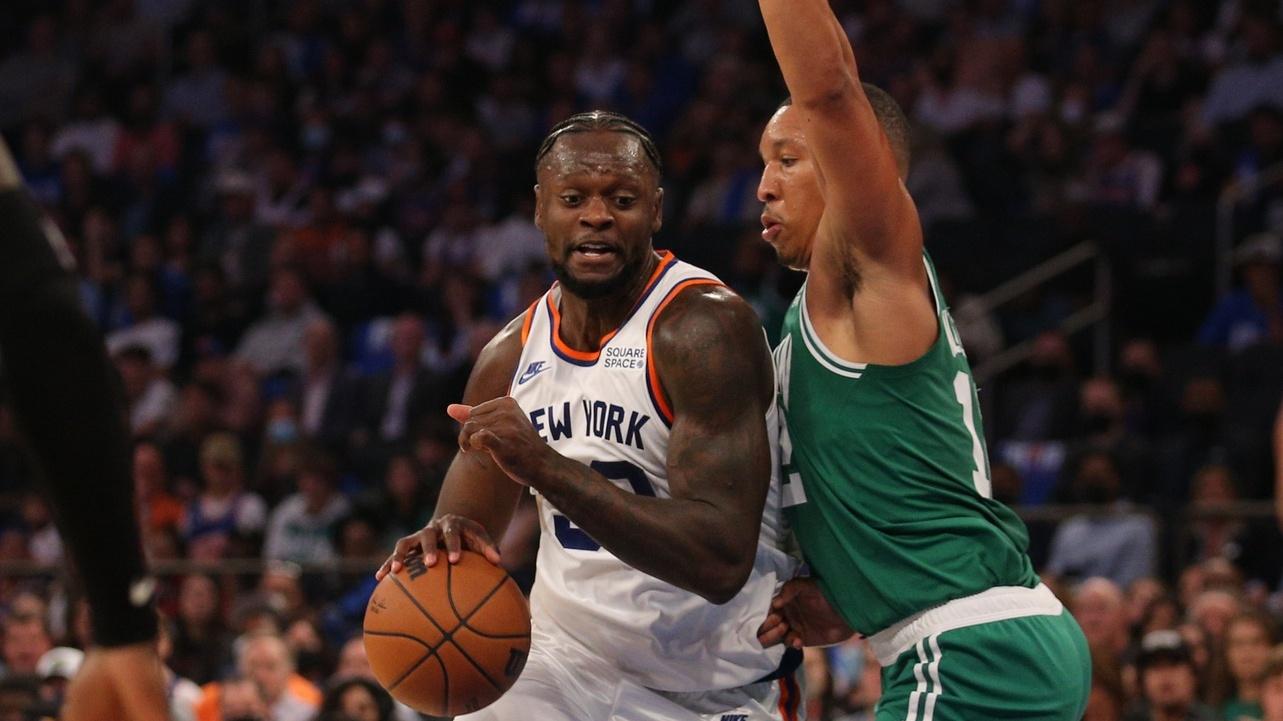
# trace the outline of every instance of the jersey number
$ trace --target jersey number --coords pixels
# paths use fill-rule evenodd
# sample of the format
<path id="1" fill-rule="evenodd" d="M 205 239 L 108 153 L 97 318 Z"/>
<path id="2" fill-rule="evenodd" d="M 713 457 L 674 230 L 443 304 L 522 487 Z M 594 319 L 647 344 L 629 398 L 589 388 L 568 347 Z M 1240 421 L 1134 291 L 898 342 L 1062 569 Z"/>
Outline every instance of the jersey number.
<path id="1" fill-rule="evenodd" d="M 626 481 L 636 495 L 654 497 L 655 492 L 642 469 L 628 461 L 594 461 L 589 465 L 592 470 L 613 481 Z M 571 550 L 597 551 L 602 547 L 585 532 L 571 522 L 569 518 L 559 513 L 553 513 L 553 519 L 555 534 L 562 547 Z"/>
<path id="2" fill-rule="evenodd" d="M 963 422 L 971 437 L 974 466 L 973 471 L 973 481 L 978 494 L 985 498 L 992 498 L 992 485 L 990 477 L 986 452 L 978 431 L 973 405 L 973 387 L 969 374 L 959 370 L 954 379 L 954 387 L 956 398 L 962 408 Z"/>

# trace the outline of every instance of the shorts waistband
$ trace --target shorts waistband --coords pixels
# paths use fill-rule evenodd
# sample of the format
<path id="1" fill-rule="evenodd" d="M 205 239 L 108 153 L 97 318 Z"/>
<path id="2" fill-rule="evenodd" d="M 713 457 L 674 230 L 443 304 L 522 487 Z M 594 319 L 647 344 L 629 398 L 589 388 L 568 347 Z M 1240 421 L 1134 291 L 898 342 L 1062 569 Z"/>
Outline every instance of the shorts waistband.
<path id="1" fill-rule="evenodd" d="M 1015 586 L 994 587 L 974 595 L 956 599 L 906 618 L 871 636 L 868 641 L 883 668 L 892 665 L 899 656 L 926 637 L 951 630 L 1003 620 L 1040 615 L 1059 615 L 1065 608 L 1045 584 L 1040 584 L 1034 588 Z"/>

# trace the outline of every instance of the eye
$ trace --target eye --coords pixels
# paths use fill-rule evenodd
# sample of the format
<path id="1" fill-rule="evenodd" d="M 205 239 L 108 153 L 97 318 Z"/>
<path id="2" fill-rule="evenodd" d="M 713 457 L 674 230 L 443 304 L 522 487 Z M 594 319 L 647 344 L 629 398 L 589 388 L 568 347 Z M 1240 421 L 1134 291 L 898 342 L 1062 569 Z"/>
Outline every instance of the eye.
<path id="1" fill-rule="evenodd" d="M 637 201 L 636 197 L 624 195 L 615 196 L 615 201 L 618 206 L 622 208 L 629 208 L 634 206 Z"/>
<path id="2" fill-rule="evenodd" d="M 798 161 L 797 157 L 787 156 L 783 156 L 780 160 L 782 166 L 788 168 L 794 166 Z"/>
<path id="3" fill-rule="evenodd" d="M 560 197 L 564 204 L 572 207 L 578 205 L 582 200 L 582 196 L 576 193 L 563 193 Z"/>

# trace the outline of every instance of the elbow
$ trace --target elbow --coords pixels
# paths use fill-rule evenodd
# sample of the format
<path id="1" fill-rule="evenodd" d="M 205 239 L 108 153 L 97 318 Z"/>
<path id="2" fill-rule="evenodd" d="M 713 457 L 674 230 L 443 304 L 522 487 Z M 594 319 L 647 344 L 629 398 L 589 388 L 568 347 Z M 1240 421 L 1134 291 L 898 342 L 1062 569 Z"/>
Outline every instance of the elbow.
<path id="1" fill-rule="evenodd" d="M 857 81 L 846 71 L 833 72 L 823 83 L 794 94 L 792 100 L 795 105 L 808 112 L 821 114 L 834 112 L 847 108 L 857 100 Z"/>
<path id="2" fill-rule="evenodd" d="M 736 597 L 742 589 L 750 576 L 752 568 L 752 556 L 747 562 L 728 565 L 714 572 L 702 574 L 698 580 L 699 587 L 694 590 L 699 595 L 715 605 L 724 605 Z"/>

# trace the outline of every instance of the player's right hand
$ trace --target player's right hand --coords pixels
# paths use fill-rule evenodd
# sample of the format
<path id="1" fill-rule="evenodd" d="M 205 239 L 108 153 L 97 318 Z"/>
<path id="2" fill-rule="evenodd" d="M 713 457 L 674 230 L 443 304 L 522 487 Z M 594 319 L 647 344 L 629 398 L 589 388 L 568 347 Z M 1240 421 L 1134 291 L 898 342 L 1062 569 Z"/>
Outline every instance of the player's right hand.
<path id="1" fill-rule="evenodd" d="M 131 721 L 170 721 L 167 696 L 167 682 L 154 640 L 141 643 L 115 648 L 94 648 L 89 650 L 83 663 L 69 687 L 62 717 L 66 721 L 113 721 L 127 718 Z"/>
<path id="2" fill-rule="evenodd" d="M 855 633 L 831 605 L 814 579 L 802 577 L 792 579 L 785 583 L 772 601 L 770 612 L 758 632 L 759 643 L 766 647 L 782 642 L 799 649 L 805 646 L 825 646 L 843 642 Z"/>
<path id="3" fill-rule="evenodd" d="M 453 514 L 446 514 L 432 520 L 421 530 L 398 540 L 391 555 L 376 572 L 376 579 L 381 580 L 390 573 L 396 573 L 401 569 L 407 556 L 417 553 L 423 553 L 426 566 L 434 566 L 438 559 L 438 549 L 444 547 L 447 553 L 448 561 L 453 564 L 459 562 L 463 548 L 480 553 L 493 564 L 498 565 L 501 559 L 498 548 L 484 527 L 474 520 Z"/>

